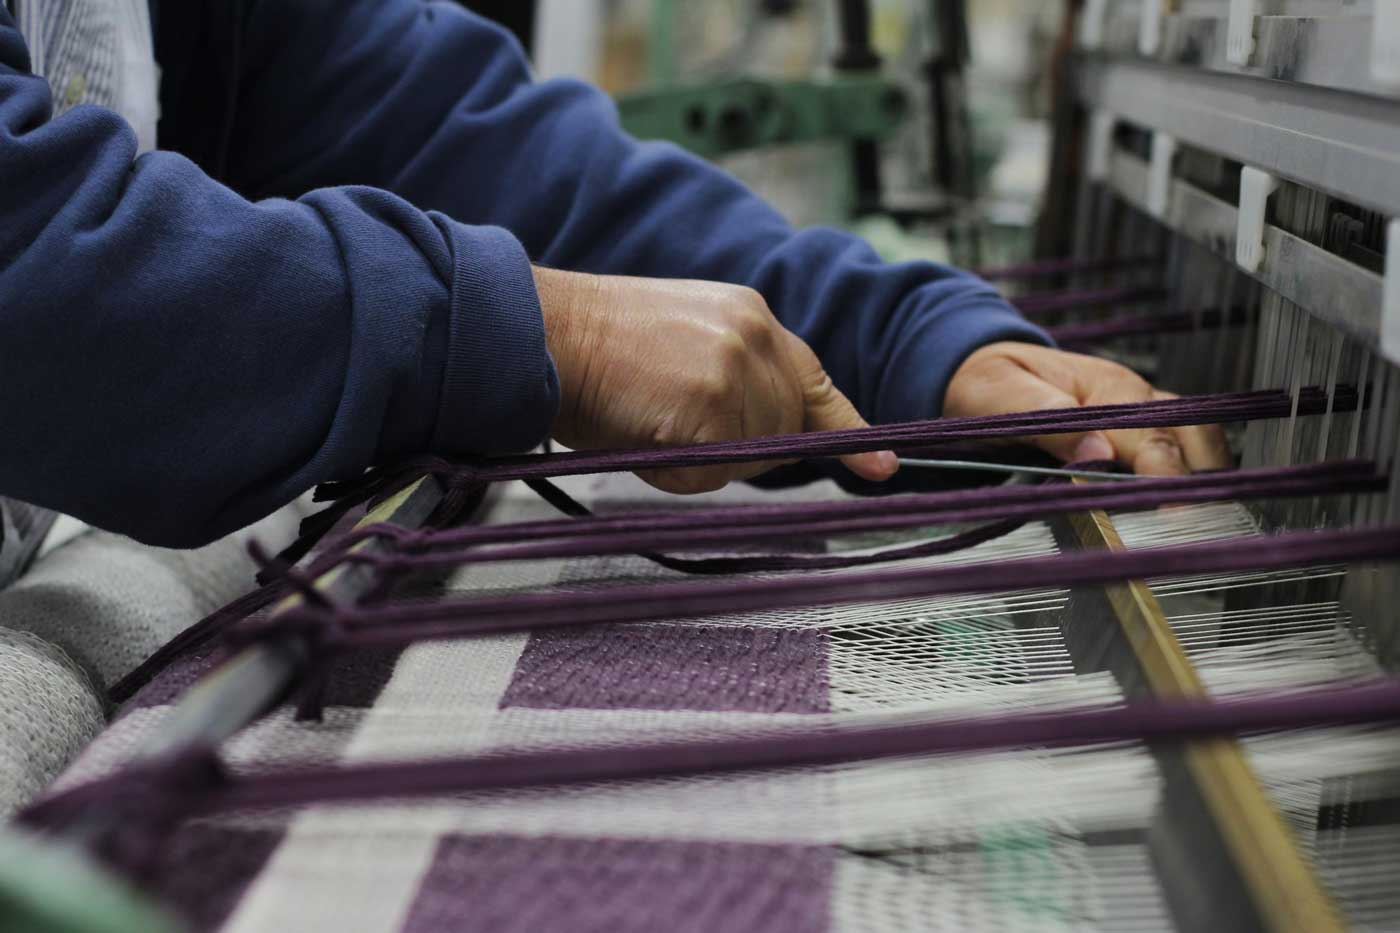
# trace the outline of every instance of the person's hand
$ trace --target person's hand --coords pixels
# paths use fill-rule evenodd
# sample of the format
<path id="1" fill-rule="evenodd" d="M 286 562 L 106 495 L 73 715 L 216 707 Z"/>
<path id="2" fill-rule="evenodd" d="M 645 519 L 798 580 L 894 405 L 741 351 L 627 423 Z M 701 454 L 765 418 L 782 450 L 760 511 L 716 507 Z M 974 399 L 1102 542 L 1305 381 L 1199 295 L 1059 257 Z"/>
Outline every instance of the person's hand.
<path id="1" fill-rule="evenodd" d="M 535 267 L 535 279 L 543 313 L 547 345 L 559 374 L 562 406 L 552 434 L 563 444 L 580 449 L 668 446 L 867 426 L 851 403 L 834 386 L 809 346 L 781 326 L 758 293 L 745 287 L 711 282 L 590 275 Z M 766 462 L 640 472 L 642 479 L 668 492 L 689 493 L 718 489 L 731 480 L 752 477 L 778 464 Z M 879 482 L 897 470 L 896 456 L 887 451 L 845 456 L 840 460 L 857 475 Z"/>
<path id="2" fill-rule="evenodd" d="M 1113 362 L 1026 343 L 1000 342 L 987 345 L 969 355 L 953 376 L 945 396 L 944 415 L 950 417 L 1010 413 L 1033 410 L 1138 402 L 1174 397 L 1156 389 L 1131 370 Z M 1223 431 L 1216 425 L 1036 436 L 1027 440 L 1064 461 L 1115 460 L 1141 474 L 1171 476 L 1200 470 L 1226 468 L 1233 463 Z"/>

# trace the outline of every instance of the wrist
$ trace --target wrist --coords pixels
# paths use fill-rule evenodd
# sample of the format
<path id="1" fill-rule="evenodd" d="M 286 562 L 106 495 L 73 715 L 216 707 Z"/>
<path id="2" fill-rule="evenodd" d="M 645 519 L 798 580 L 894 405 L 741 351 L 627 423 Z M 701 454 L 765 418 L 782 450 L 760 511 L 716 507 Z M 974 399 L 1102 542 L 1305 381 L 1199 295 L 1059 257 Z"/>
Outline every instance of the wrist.
<path id="1" fill-rule="evenodd" d="M 561 402 L 556 424 L 556 435 L 559 425 L 569 423 L 576 413 L 582 393 L 582 382 L 587 370 L 587 356 L 595 327 L 592 323 L 597 317 L 601 277 L 590 274 L 564 271 L 535 265 L 532 270 L 540 305 L 547 350 L 554 362 L 559 381 Z"/>

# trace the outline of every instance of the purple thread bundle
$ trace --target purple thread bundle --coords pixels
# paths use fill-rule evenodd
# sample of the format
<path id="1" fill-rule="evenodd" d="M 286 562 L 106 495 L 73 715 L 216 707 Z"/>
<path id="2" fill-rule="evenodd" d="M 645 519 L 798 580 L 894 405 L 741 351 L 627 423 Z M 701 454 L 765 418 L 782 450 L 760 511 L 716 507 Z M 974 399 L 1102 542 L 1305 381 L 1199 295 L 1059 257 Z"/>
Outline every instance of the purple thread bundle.
<path id="1" fill-rule="evenodd" d="M 1001 591 L 1018 591 L 1117 582 L 1122 580 L 1201 573 L 1274 571 L 1324 563 L 1400 560 L 1400 526 L 1338 531 L 1298 532 L 1238 540 L 1113 552 L 1081 552 L 1004 561 L 938 567 L 871 571 L 823 577 L 729 580 L 716 584 L 675 583 L 584 592 L 530 593 L 473 600 L 391 605 L 294 608 L 274 619 L 245 624 L 229 632 L 234 644 L 300 634 L 323 648 L 342 649 L 378 645 L 399 645 L 421 640 L 465 638 L 554 627 L 624 622 L 654 622 L 683 618 Z"/>
<path id="2" fill-rule="evenodd" d="M 838 502 L 732 506 L 684 512 L 656 512 L 442 529 L 407 530 L 395 525 L 370 525 L 334 539 L 303 573 L 313 579 L 342 562 L 371 562 L 386 576 L 465 563 L 643 552 L 661 565 L 692 573 L 743 573 L 847 568 L 954 552 L 1012 531 L 1026 520 L 1083 509 L 1142 510 L 1165 504 L 1371 491 L 1381 488 L 1385 481 L 1367 461 L 1337 461 L 1289 467 L 1228 471 L 1181 477 L 1145 479 L 1119 484 L 989 487 Z M 906 547 L 861 556 L 773 554 L 686 560 L 652 552 L 659 548 L 698 550 L 800 535 L 828 535 L 969 522 L 990 523 L 961 533 Z M 287 580 L 274 577 L 270 583 L 200 621 L 159 649 L 108 690 L 112 702 L 124 703 L 172 661 L 213 640 L 247 616 L 293 591 Z M 352 546 L 371 538 L 385 539 L 392 547 L 386 554 L 351 553 Z"/>
<path id="3" fill-rule="evenodd" d="M 1295 399 L 1277 389 L 986 416 L 927 420 L 838 431 L 815 432 L 659 449 L 585 451 L 524 455 L 457 464 L 438 457 L 420 457 L 389 466 L 375 467 L 356 479 L 324 483 L 316 489 L 315 501 L 333 501 L 326 509 L 303 520 L 300 538 L 278 556 L 287 563 L 296 563 L 354 506 L 388 497 L 426 473 L 434 476 L 447 487 L 446 497 L 429 523 L 439 527 L 451 524 L 469 502 L 492 481 L 545 479 L 558 476 L 772 460 L 823 457 L 882 450 L 926 451 L 947 443 L 993 440 L 1049 434 L 1133 428 L 1169 427 L 1287 416 L 1295 413 Z M 1298 391 L 1295 414 L 1353 411 L 1358 397 L 1354 387 L 1339 386 L 1331 393 L 1313 386 Z"/>
<path id="4" fill-rule="evenodd" d="M 1286 392 L 1264 390 L 1170 399 L 1141 403 L 914 422 L 835 432 L 821 432 L 657 450 L 582 452 L 530 455 L 458 465 L 438 458 L 422 458 L 390 467 L 376 468 L 354 480 L 323 484 L 317 491 L 317 500 L 337 499 L 327 510 L 305 520 L 303 537 L 279 556 L 289 564 L 299 560 L 331 525 L 350 509 L 368 499 L 387 497 L 428 472 L 452 489 L 480 488 L 486 482 L 666 467 L 833 455 L 891 448 L 899 450 L 924 449 L 949 441 L 980 440 L 1034 434 L 1167 426 L 1286 416 L 1294 412 L 1294 401 Z M 111 688 L 108 698 L 117 703 L 126 701 L 170 661 L 211 640 L 246 615 L 264 607 L 289 591 L 285 583 L 264 579 L 265 587 L 210 615 L 160 649 Z M 1295 410 L 1303 416 L 1328 410 L 1328 394 L 1317 387 L 1300 389 Z M 1351 387 L 1337 387 L 1330 402 L 1334 412 L 1354 410 L 1358 395 Z M 321 573 L 339 560 L 332 550 L 331 560 L 319 559 L 314 567 Z M 748 569 L 784 569 L 780 564 L 748 565 Z M 745 565 L 719 566 L 722 573 L 744 569 Z"/>
<path id="5" fill-rule="evenodd" d="M 1118 306 L 1162 301 L 1169 297 L 1170 292 L 1158 286 L 1116 286 L 1095 289 L 1056 291 L 1033 293 L 1013 297 L 1009 300 L 1022 314 L 1029 317 L 1056 312 L 1095 309 Z"/>
<path id="6" fill-rule="evenodd" d="M 457 464 L 437 458 L 421 458 L 401 465 L 397 472 L 414 477 L 429 472 L 453 487 L 500 481 L 787 459 L 830 457 L 881 450 L 923 450 L 946 442 L 980 441 L 1041 435 L 1140 428 L 1172 427 L 1290 416 L 1294 411 L 1294 398 L 1276 389 L 1156 400 L 1145 402 L 918 421 L 835 431 L 814 432 L 666 448 L 530 454 Z M 1328 409 L 1328 392 L 1316 386 L 1300 389 L 1296 405 L 1298 415 L 1320 414 Z M 1339 385 L 1332 396 L 1332 411 L 1352 411 L 1358 402 L 1355 389 Z M 338 497 L 356 488 L 356 481 L 335 485 L 317 498 Z"/>
<path id="7" fill-rule="evenodd" d="M 430 760 L 297 768 L 235 775 L 218 766 L 214 752 L 204 746 L 82 784 L 31 806 L 20 819 L 35 828 L 59 828 L 91 805 L 126 805 L 146 818 L 190 817 L 255 809 L 390 799 L 407 799 L 586 782 L 631 780 L 743 770 L 830 765 L 904 757 L 1028 747 L 1065 747 L 1129 741 L 1178 740 L 1281 730 L 1392 722 L 1400 718 L 1400 680 L 1385 678 L 1364 684 L 1224 699 L 1138 701 L 1115 707 L 1079 708 L 955 719 L 913 720 L 906 716 L 875 724 L 845 725 L 838 723 L 727 737 Z"/>
<path id="8" fill-rule="evenodd" d="M 1047 332 L 1060 347 L 1086 346 L 1122 337 L 1191 332 L 1196 329 L 1215 329 L 1227 326 L 1241 326 L 1248 320 L 1243 313 L 1224 315 L 1217 309 L 1209 309 L 1196 313 L 1183 312 L 1126 318 L 1082 321 L 1046 328 Z"/>
<path id="9" fill-rule="evenodd" d="M 394 525 L 368 525 L 327 546 L 329 551 L 346 553 L 347 561 L 372 563 L 387 569 L 453 567 L 464 563 L 594 556 L 674 548 L 696 551 L 796 536 L 824 536 L 915 528 L 927 525 L 1032 519 L 1079 510 L 1142 510 L 1164 505 L 1253 498 L 1368 492 L 1384 488 L 1386 480 L 1369 461 L 1349 460 L 1285 467 L 1227 471 L 1108 484 L 990 487 L 860 500 L 728 507 L 682 512 L 654 512 L 436 530 L 406 531 Z M 840 568 L 893 559 L 908 549 L 898 549 L 866 559 L 824 555 L 831 563 L 801 563 L 795 566 Z M 353 544 L 369 538 L 386 538 L 394 547 L 388 554 L 347 554 Z M 739 564 L 739 572 L 771 568 Z"/>
<path id="10" fill-rule="evenodd" d="M 1131 269 L 1152 268 L 1161 264 L 1162 257 L 1154 255 L 1094 259 L 1055 258 L 1030 261 L 1001 267 L 994 267 L 974 270 L 974 274 L 988 281 L 1021 280 L 1069 275 L 1098 273 Z"/>

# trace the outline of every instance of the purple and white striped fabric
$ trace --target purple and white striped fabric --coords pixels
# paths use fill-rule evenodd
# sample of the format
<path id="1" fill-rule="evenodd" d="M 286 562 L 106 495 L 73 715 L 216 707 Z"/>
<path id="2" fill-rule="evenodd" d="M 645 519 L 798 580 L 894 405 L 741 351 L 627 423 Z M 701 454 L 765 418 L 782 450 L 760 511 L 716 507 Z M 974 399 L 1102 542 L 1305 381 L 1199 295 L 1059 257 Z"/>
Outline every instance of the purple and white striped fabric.
<path id="1" fill-rule="evenodd" d="M 836 930 L 986 926 L 1072 929 L 1085 916 L 1106 922 L 1144 907 L 1114 894 L 1112 880 L 1146 850 L 1121 835 L 1095 839 L 1055 829 L 1107 800 L 1145 826 L 1156 790 L 1146 754 L 1119 753 L 1117 771 L 1085 794 L 1083 775 L 1101 762 L 1082 752 L 1019 753 L 1011 772 L 1003 755 L 938 767 L 905 763 L 547 789 L 409 804 L 316 808 L 192 821 L 177 828 L 152 876 L 151 889 L 200 930 L 244 931 L 709 930 Z M 1063 606 L 1063 592 L 1040 592 L 1004 599 L 960 597 L 937 601 L 523 633 L 358 653 L 341 661 L 329 679 L 322 722 L 296 722 L 290 706 L 275 712 L 227 743 L 225 756 L 234 769 L 304 762 L 362 762 L 748 730 L 901 708 L 1000 704 L 1113 702 L 1119 696 L 1109 677 L 1076 677 L 1056 627 L 1041 616 Z M 637 557 L 475 565 L 447 581 L 450 590 L 591 589 L 674 574 Z M 180 661 L 141 692 L 58 785 L 101 774 L 161 729 L 181 693 L 212 665 L 207 654 Z M 606 512 L 646 496 L 630 476 L 571 480 L 572 491 Z M 1054 547 L 1042 526 L 1027 526 L 985 552 L 934 558 L 931 563 L 1046 553 Z M 548 508 L 524 490 L 498 506 L 495 521 L 548 517 Z M 921 835 L 915 863 L 905 852 L 912 819 L 941 829 Z M 965 638 L 971 631 L 993 636 L 1003 647 L 992 654 Z M 826 500 L 841 494 L 828 485 L 794 493 Z M 887 546 L 885 537 L 839 542 L 845 548 Z M 1068 774 L 1064 791 L 1045 789 Z"/>

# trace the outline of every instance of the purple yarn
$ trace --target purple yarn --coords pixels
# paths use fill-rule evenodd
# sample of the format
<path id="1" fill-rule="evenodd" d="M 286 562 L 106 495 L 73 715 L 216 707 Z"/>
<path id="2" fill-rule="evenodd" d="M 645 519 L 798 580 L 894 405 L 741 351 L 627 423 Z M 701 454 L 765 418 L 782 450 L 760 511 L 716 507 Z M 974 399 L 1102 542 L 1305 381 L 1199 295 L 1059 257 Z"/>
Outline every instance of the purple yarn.
<path id="1" fill-rule="evenodd" d="M 951 566 L 868 571 L 837 576 L 728 580 L 714 584 L 680 583 L 610 589 L 606 591 L 529 593 L 469 600 L 447 600 L 409 604 L 327 608 L 301 607 L 272 619 L 250 622 L 229 633 L 236 643 L 298 632 L 326 647 L 404 644 L 419 640 L 463 638 L 560 626 L 647 621 L 987 592 L 1057 588 L 1141 578 L 1202 573 L 1271 571 L 1315 564 L 1400 559 L 1400 526 L 1336 531 L 1301 532 L 1188 545 L 1109 552 L 1086 551 L 1049 556 Z"/>
<path id="2" fill-rule="evenodd" d="M 662 468 L 678 468 L 766 460 L 828 457 L 887 449 L 899 451 L 932 447 L 941 443 L 1134 428 L 1169 427 L 1289 416 L 1294 411 L 1291 395 L 1275 389 L 1120 404 L 908 422 L 852 429 L 774 436 L 659 449 L 584 451 L 504 457 L 467 464 L 454 464 L 439 458 L 421 458 L 401 465 L 400 472 L 429 472 L 453 487 L 487 482 Z M 1322 388 L 1310 387 L 1299 390 L 1298 415 L 1320 414 L 1327 410 L 1328 394 Z M 1339 412 L 1354 410 L 1358 397 L 1351 387 L 1337 387 L 1332 410 Z M 345 493 L 354 487 L 342 483 L 337 490 Z"/>
<path id="3" fill-rule="evenodd" d="M 1011 302 L 1023 315 L 1032 316 L 1054 312 L 1081 310 L 1160 301 L 1168 297 L 1170 293 L 1159 286 L 1115 286 L 1096 289 L 1055 291 L 1025 294 L 1011 298 Z"/>
<path id="4" fill-rule="evenodd" d="M 79 786 L 39 802 L 21 817 L 32 827 L 58 827 L 89 806 L 135 798 L 156 814 L 192 816 L 255 809 L 389 799 L 406 799 L 571 783 L 640 779 L 738 770 L 830 765 L 902 757 L 1026 747 L 1064 747 L 1128 741 L 1177 740 L 1278 730 L 1392 722 L 1400 717 L 1400 681 L 1387 677 L 1365 684 L 1210 701 L 1171 699 L 1101 707 L 912 722 L 906 718 L 878 725 L 827 723 L 778 735 L 770 731 L 754 735 L 420 761 L 296 768 L 237 774 L 208 766 L 208 749 L 198 748 L 164 762 L 129 769 Z M 204 782 L 196 788 L 187 777 L 200 774 Z"/>
<path id="5" fill-rule="evenodd" d="M 980 488 L 863 500 L 747 506 L 679 512 L 642 513 L 407 533 L 395 526 L 371 525 L 334 546 L 343 550 L 365 537 L 385 536 L 395 543 L 397 552 L 347 555 L 346 560 L 374 563 L 390 570 L 453 567 L 464 563 L 596 556 L 674 549 L 701 551 L 767 540 L 913 528 L 938 523 L 997 522 L 1004 534 L 1026 520 L 1072 511 L 1096 509 L 1123 511 L 1218 500 L 1367 492 L 1383 489 L 1387 480 L 1367 461 L 1335 461 L 1297 466 L 1230 471 L 1117 483 Z M 953 551 L 996 535 L 989 530 L 975 529 L 960 535 L 871 555 L 769 555 L 726 559 L 729 572 L 793 569 L 834 569 Z"/>
<path id="6" fill-rule="evenodd" d="M 1097 259 L 1079 259 L 1066 257 L 1036 260 L 1000 267 L 994 267 L 975 270 L 975 274 L 987 281 L 1000 281 L 1045 278 L 1065 275 L 1095 273 L 1125 269 L 1149 268 L 1160 264 L 1161 258 L 1157 256 L 1138 256 Z"/>

